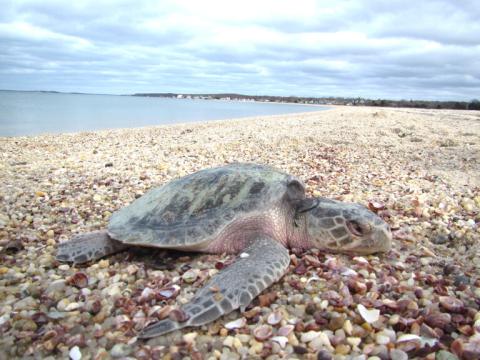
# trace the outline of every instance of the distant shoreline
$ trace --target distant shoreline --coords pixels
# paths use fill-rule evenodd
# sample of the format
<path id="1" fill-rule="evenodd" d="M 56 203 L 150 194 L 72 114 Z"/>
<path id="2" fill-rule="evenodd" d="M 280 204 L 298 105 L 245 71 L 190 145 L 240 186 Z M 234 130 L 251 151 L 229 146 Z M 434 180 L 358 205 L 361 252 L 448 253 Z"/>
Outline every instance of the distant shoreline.
<path id="1" fill-rule="evenodd" d="M 304 105 L 322 105 L 371 106 L 401 108 L 447 109 L 458 110 L 480 110 L 480 99 L 473 99 L 469 101 L 445 100 L 424 100 L 412 99 L 406 100 L 380 99 L 373 99 L 358 97 L 312 97 L 290 96 L 250 95 L 231 93 L 215 93 L 207 94 L 198 93 L 194 94 L 188 93 L 149 93 L 115 94 L 88 93 L 78 92 L 65 92 L 50 90 L 7 90 L 5 89 L 0 91 L 45 93 L 60 94 L 83 95 L 122 96 L 145 97 L 174 98 L 189 98 L 201 100 L 212 100 L 264 102 L 271 103 L 299 104 Z"/>

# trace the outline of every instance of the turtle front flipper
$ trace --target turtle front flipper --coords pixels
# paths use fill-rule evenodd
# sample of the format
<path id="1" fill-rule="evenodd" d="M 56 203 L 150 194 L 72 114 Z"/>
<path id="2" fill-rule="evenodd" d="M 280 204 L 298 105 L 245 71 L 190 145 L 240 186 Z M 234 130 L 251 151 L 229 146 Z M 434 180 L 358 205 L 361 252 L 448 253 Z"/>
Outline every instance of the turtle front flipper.
<path id="1" fill-rule="evenodd" d="M 124 250 L 129 247 L 111 238 L 105 230 L 102 230 L 76 235 L 68 241 L 60 244 L 59 245 L 56 259 L 63 262 L 85 263 L 85 262 L 98 259 L 105 256 Z"/>
<path id="2" fill-rule="evenodd" d="M 265 236 L 260 236 L 254 239 L 235 262 L 218 273 L 201 289 L 196 293 L 192 300 L 181 309 L 180 321 L 165 319 L 147 326 L 138 337 L 143 338 L 150 338 L 189 326 L 199 326 L 212 322 L 221 316 L 239 308 L 244 311 L 251 301 L 265 289 L 282 277 L 288 267 L 290 260 L 288 250 L 278 242 Z"/>

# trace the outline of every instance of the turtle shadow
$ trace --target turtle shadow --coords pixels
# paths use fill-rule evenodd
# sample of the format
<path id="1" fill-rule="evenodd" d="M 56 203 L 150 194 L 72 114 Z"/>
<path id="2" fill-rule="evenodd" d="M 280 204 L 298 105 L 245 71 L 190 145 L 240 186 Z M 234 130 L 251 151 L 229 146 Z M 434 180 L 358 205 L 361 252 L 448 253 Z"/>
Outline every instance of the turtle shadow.
<path id="1" fill-rule="evenodd" d="M 181 263 L 185 263 L 190 262 L 192 258 L 198 256 L 199 254 L 195 252 L 188 252 L 175 250 L 171 250 L 147 248 L 131 247 L 125 251 L 127 261 L 141 262 L 150 267 L 157 270 L 173 270 Z"/>

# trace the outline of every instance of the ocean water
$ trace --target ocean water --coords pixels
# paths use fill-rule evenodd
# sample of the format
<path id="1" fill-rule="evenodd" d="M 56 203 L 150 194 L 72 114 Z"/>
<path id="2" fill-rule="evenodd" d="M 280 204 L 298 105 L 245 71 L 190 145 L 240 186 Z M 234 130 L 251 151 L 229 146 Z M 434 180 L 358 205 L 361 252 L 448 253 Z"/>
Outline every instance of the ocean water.
<path id="1" fill-rule="evenodd" d="M 305 112 L 310 111 L 318 111 L 326 108 L 317 106 L 285 104 L 206 100 L 161 98 L 107 95 L 64 94 L 60 93 L 30 92 L 0 91 L 0 136 L 13 136 L 34 135 L 48 133 L 65 133 L 106 129 L 141 127 L 145 126 L 237 118 L 264 115 L 270 115 Z"/>

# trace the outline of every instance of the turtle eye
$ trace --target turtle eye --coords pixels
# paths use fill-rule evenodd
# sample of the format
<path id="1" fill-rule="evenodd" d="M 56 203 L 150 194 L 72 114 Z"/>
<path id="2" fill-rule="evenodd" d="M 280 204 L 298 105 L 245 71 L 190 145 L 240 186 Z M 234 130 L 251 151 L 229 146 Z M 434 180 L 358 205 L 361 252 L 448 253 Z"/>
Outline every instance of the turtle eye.
<path id="1" fill-rule="evenodd" d="M 366 235 L 364 234 L 368 232 L 368 229 L 364 227 L 357 222 L 358 221 L 351 220 L 346 223 L 349 230 L 353 235 L 357 236 L 361 236 Z"/>

